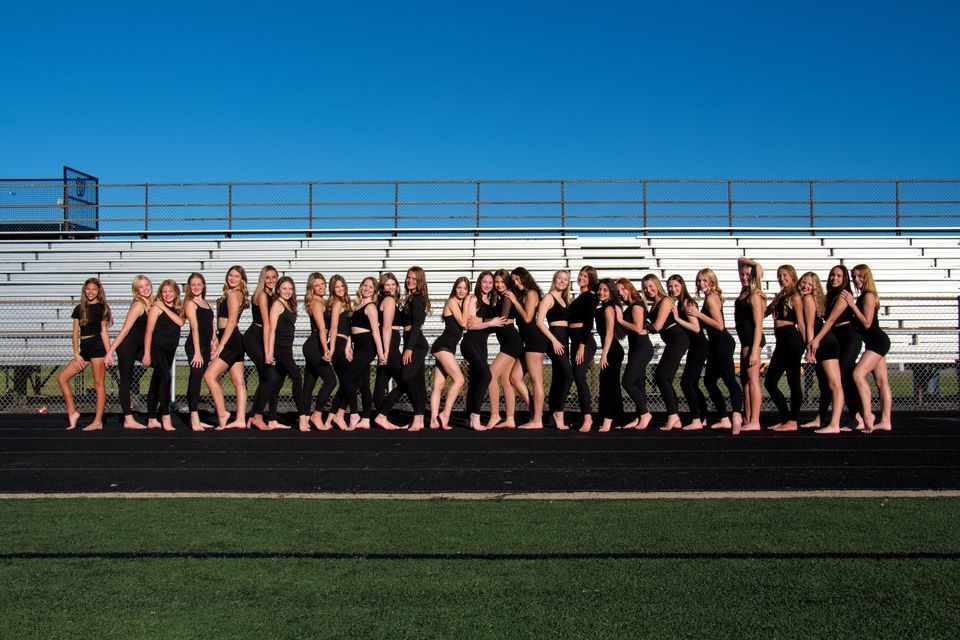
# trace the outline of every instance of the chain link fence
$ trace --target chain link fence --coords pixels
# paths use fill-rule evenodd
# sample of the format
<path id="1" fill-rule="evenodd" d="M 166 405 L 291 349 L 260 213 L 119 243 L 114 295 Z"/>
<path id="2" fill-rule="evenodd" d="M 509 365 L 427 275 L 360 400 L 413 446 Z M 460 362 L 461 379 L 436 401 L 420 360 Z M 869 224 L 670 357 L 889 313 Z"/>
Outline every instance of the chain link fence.
<path id="1" fill-rule="evenodd" d="M 347 230 L 369 233 L 475 233 L 521 227 L 552 232 L 571 230 L 641 230 L 645 233 L 685 230 L 694 233 L 723 230 L 752 233 L 756 227 L 803 234 L 855 232 L 864 228 L 890 233 L 960 225 L 960 180 L 641 180 L 459 181 L 318 182 L 259 183 L 101 184 L 66 177 L 61 181 L 3 181 L 0 196 L 0 231 L 14 237 L 37 233 L 100 236 L 131 234 L 133 238 L 175 234 L 203 236 L 336 234 Z"/>
<path id="2" fill-rule="evenodd" d="M 883 298 L 882 325 L 891 338 L 892 346 L 888 359 L 895 409 L 954 411 L 960 410 L 960 392 L 958 388 L 958 310 L 960 301 L 954 298 L 916 297 L 888 297 Z M 55 379 L 61 368 L 72 356 L 70 315 L 75 303 L 54 301 L 0 301 L 0 412 L 15 413 L 33 412 L 44 408 L 52 412 L 64 412 L 64 404 Z M 174 373 L 174 393 L 176 410 L 186 411 L 186 392 L 190 366 L 182 347 L 178 350 Z M 90 368 L 73 380 L 78 410 L 93 411 L 95 399 Z M 651 377 L 662 350 L 659 337 L 652 336 L 656 351 L 647 371 L 648 402 L 652 411 L 664 411 L 664 406 Z M 134 410 L 144 410 L 150 371 L 138 366 L 133 385 Z M 815 410 L 819 398 L 812 366 L 804 366 L 805 410 Z M 119 412 L 117 396 L 118 370 L 112 366 L 107 375 L 108 411 Z M 305 313 L 298 316 L 298 332 L 294 350 L 295 357 L 302 364 L 301 345 L 310 331 Z M 430 343 L 442 330 L 442 322 L 436 314 L 429 318 L 424 330 Z M 288 379 L 281 395 L 281 410 L 293 411 L 292 389 Z M 599 366 L 595 361 L 588 375 L 596 404 Z M 256 370 L 248 361 L 247 384 L 251 392 L 258 383 Z M 767 326 L 767 345 L 762 362 L 768 362 L 775 342 L 772 332 Z M 121 314 L 111 332 L 112 337 L 119 328 L 124 306 L 114 302 L 114 312 Z M 427 389 L 431 389 L 433 372 L 432 357 L 428 357 Z M 224 388 L 228 396 L 228 406 L 233 407 L 231 384 L 225 376 Z M 545 385 L 548 389 L 551 377 L 550 360 L 545 358 Z M 577 411 L 576 395 L 572 392 L 567 401 L 568 410 Z M 497 352 L 496 338 L 490 337 L 491 360 Z M 625 411 L 634 411 L 632 402 L 624 393 Z M 442 309 L 444 299 L 434 299 L 433 309 Z M 462 393 L 456 405 L 458 411 L 465 409 Z M 765 398 L 764 409 L 773 410 L 772 404 Z M 678 388 L 682 411 L 687 409 Z M 408 409 L 405 397 L 399 406 Z M 527 410 L 518 400 L 518 411 Z M 727 318 L 732 318 L 732 310 L 726 309 Z"/>

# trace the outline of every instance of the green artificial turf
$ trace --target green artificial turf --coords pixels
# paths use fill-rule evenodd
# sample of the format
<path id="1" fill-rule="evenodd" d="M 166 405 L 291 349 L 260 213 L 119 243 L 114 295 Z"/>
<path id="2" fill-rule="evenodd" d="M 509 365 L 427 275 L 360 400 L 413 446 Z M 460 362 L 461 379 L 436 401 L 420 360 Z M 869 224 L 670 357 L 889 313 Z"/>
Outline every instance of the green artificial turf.
<path id="1" fill-rule="evenodd" d="M 0 559 L 0 638 L 630 638 L 634 637 L 837 638 L 953 638 L 960 622 L 955 600 L 960 590 L 960 499 L 560 501 L 363 501 L 166 499 L 162 500 L 16 500 L 0 502 L 0 554 L 59 552 L 157 552 L 344 553 L 337 559 L 262 557 L 9 558 Z M 888 553 L 893 557 L 703 558 L 697 553 L 821 552 Z M 510 554 L 613 553 L 651 553 L 640 559 L 509 558 Z M 424 559 L 423 554 L 507 554 L 496 559 Z M 913 551 L 953 554 L 934 560 L 896 557 Z M 392 559 L 349 557 L 373 553 L 410 554 Z"/>

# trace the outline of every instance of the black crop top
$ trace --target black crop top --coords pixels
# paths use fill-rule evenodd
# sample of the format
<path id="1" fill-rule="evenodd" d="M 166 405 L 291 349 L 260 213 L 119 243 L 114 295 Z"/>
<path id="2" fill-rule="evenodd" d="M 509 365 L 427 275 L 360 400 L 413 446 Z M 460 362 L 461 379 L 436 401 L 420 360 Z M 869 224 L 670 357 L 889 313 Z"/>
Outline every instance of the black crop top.
<path id="1" fill-rule="evenodd" d="M 643 311 L 641 323 L 639 329 L 646 332 L 648 323 L 647 317 L 648 315 L 646 307 L 642 300 L 637 300 L 627 305 L 623 312 L 624 318 L 627 322 L 634 323 L 634 319 L 633 308 L 638 307 Z"/>
<path id="2" fill-rule="evenodd" d="M 832 289 L 827 293 L 825 303 L 826 309 L 825 316 L 829 317 L 837 303 L 839 302 L 842 289 Z M 835 321 L 835 325 L 843 325 L 856 320 L 856 316 L 848 304 L 844 310 Z"/>
<path id="3" fill-rule="evenodd" d="M 229 310 L 228 301 L 229 294 L 221 298 L 218 304 L 217 311 L 218 319 L 228 319 L 229 314 Z M 244 309 L 242 304 L 238 314 L 238 324 L 240 318 L 243 314 Z"/>
<path id="4" fill-rule="evenodd" d="M 350 324 L 351 328 L 365 329 L 368 331 L 372 330 L 370 320 L 366 313 L 365 308 L 373 303 L 367 303 L 357 308 L 352 315 L 350 319 Z"/>
<path id="5" fill-rule="evenodd" d="M 660 305 L 669 298 L 661 297 L 653 306 L 650 310 L 648 318 L 646 320 L 648 331 L 661 333 L 674 327 L 679 326 L 676 321 L 672 313 L 668 314 L 664 321 L 664 322 L 659 331 L 652 328 L 651 324 L 655 321 L 658 316 Z"/>
<path id="6" fill-rule="evenodd" d="M 595 292 L 590 291 L 586 291 L 577 296 L 569 305 L 568 319 L 571 324 L 583 324 L 585 330 L 592 329 L 592 324 L 595 310 L 598 303 L 598 298 Z"/>
<path id="7" fill-rule="evenodd" d="M 87 321 L 79 326 L 80 331 L 79 336 L 84 337 L 95 336 L 100 335 L 103 320 L 104 308 L 102 304 L 98 303 L 94 303 L 87 306 Z M 71 315 L 72 319 L 81 320 L 81 306 L 77 305 Z"/>
<path id="8" fill-rule="evenodd" d="M 797 315 L 796 310 L 788 305 L 788 298 L 785 296 L 780 296 L 775 305 L 774 312 L 775 320 L 790 322 L 796 325 L 797 321 Z"/>
<path id="9" fill-rule="evenodd" d="M 556 322 L 568 321 L 570 312 L 569 307 L 562 304 L 554 295 L 554 301 L 552 306 L 547 311 L 545 315 L 547 323 L 550 324 Z"/>
<path id="10" fill-rule="evenodd" d="M 406 300 L 404 307 L 405 317 L 403 326 L 411 326 L 411 330 L 404 333 L 404 349 L 411 349 L 418 341 L 422 339 L 422 330 L 426 315 L 425 312 L 426 301 L 421 293 L 415 293 Z"/>

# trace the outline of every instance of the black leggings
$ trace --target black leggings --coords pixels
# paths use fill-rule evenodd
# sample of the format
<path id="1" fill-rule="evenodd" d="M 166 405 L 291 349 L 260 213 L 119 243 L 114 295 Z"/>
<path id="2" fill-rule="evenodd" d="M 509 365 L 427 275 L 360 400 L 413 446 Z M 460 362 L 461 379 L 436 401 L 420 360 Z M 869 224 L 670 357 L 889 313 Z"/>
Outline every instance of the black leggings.
<path id="1" fill-rule="evenodd" d="M 421 332 L 418 341 L 413 345 L 411 362 L 401 368 L 401 379 L 409 397 L 414 415 L 423 415 L 426 408 L 427 395 L 425 381 L 425 359 L 430 347 Z"/>
<path id="2" fill-rule="evenodd" d="M 678 413 L 678 400 L 674 387 L 674 380 L 681 360 L 689 348 L 689 339 L 687 335 L 679 325 L 675 325 L 660 333 L 660 335 L 666 345 L 655 368 L 653 374 L 654 380 L 664 402 L 667 414 L 672 415 Z"/>
<path id="3" fill-rule="evenodd" d="M 170 348 L 154 345 L 151 350 L 151 366 L 154 370 L 149 387 L 147 399 L 147 414 L 148 418 L 154 419 L 158 416 L 165 416 L 170 414 L 172 369 L 176 350 L 176 346 Z"/>
<path id="4" fill-rule="evenodd" d="M 805 344 L 796 326 L 791 324 L 775 328 L 776 345 L 765 375 L 764 386 L 777 408 L 780 421 L 797 420 L 803 400 L 803 396 L 801 384 L 801 362 L 805 349 Z M 791 396 L 789 407 L 786 398 L 779 388 L 779 381 L 786 373 Z"/>
<path id="5" fill-rule="evenodd" d="M 265 362 L 263 327 L 253 323 L 243 335 L 243 346 L 246 354 L 254 364 L 258 374 L 258 385 L 253 397 L 253 414 L 263 414 L 267 401 L 272 400 L 268 412 L 272 415 L 276 415 L 276 403 L 269 395 L 262 392 L 268 377 L 268 371 L 269 367 Z"/>
<path id="6" fill-rule="evenodd" d="M 680 383 L 681 389 L 685 397 L 690 413 L 691 420 L 695 419 L 708 420 L 708 408 L 706 398 L 699 384 L 705 363 L 708 357 L 709 344 L 705 336 L 701 333 L 693 334 L 687 333 L 690 342 L 683 371 L 681 375 Z"/>
<path id="7" fill-rule="evenodd" d="M 363 416 L 368 417 L 371 411 L 372 399 L 370 391 L 369 379 L 370 365 L 378 355 L 372 333 L 368 331 L 352 335 L 353 350 L 353 358 L 340 381 L 343 396 L 350 408 L 350 413 L 357 413 L 357 392 L 360 392 L 363 404 Z"/>
<path id="8" fill-rule="evenodd" d="M 856 365 L 858 356 L 863 345 L 862 340 L 854 328 L 852 323 L 840 326 L 834 325 L 831 329 L 838 341 L 840 350 L 839 359 L 842 386 L 844 394 L 844 400 L 852 422 L 855 418 L 855 415 L 861 411 L 861 404 L 858 391 L 853 378 L 853 371 Z"/>
<path id="9" fill-rule="evenodd" d="M 375 413 L 387 416 L 403 391 L 400 387 L 401 383 L 402 355 L 400 348 L 401 339 L 399 334 L 395 332 L 392 336 L 390 348 L 387 353 L 387 361 L 385 365 L 378 365 L 376 373 L 373 395 L 373 404 Z M 387 388 L 391 378 L 394 382 L 394 388 L 388 393 Z"/>
<path id="10" fill-rule="evenodd" d="M 717 411 L 721 417 L 727 417 L 725 397 L 721 392 L 717 383 L 722 380 L 730 397 L 731 408 L 733 412 L 742 413 L 743 401 L 743 392 L 736 375 L 734 367 L 734 359 L 735 341 L 729 332 L 725 331 L 714 333 L 710 339 L 708 353 L 704 375 L 704 384 Z"/>
<path id="11" fill-rule="evenodd" d="M 335 412 L 342 408 L 349 407 L 351 412 L 356 412 L 357 408 L 355 393 L 351 403 L 345 394 L 345 381 L 350 362 L 346 358 L 345 354 L 346 340 L 345 336 L 335 335 L 334 349 L 332 359 L 332 363 L 338 382 L 338 387 L 331 407 L 331 411 Z"/>
<path id="12" fill-rule="evenodd" d="M 203 359 L 203 364 L 199 367 L 194 367 L 190 364 L 193 359 L 196 352 L 193 346 L 192 335 L 187 338 L 185 349 L 188 361 L 190 365 L 190 372 L 187 392 L 189 412 L 198 412 L 201 387 L 201 383 L 205 372 L 209 364 L 211 353 L 209 347 L 205 350 L 201 349 L 201 356 Z"/>
<path id="13" fill-rule="evenodd" d="M 587 374 L 595 356 L 597 348 L 592 333 L 578 337 L 571 337 L 570 358 L 574 381 L 576 385 L 580 412 L 584 415 L 591 413 L 593 402 L 591 390 L 587 378 Z M 576 357 L 580 344 L 584 344 L 584 354 L 581 364 L 576 364 Z M 578 332 L 582 332 L 586 329 L 574 329 Z"/>
<path id="14" fill-rule="evenodd" d="M 632 335 L 629 344 L 629 350 L 627 363 L 621 382 L 623 388 L 634 403 L 637 418 L 648 412 L 646 388 L 646 379 L 647 367 L 653 355 L 653 347 L 648 335 Z"/>
<path id="15" fill-rule="evenodd" d="M 606 368 L 601 369 L 599 376 L 598 420 L 611 419 L 616 423 L 621 418 L 623 411 L 623 400 L 620 383 L 621 377 L 621 370 L 624 357 L 623 349 L 619 342 L 614 338 L 608 352 Z"/>
<path id="16" fill-rule="evenodd" d="M 547 347 L 551 363 L 551 382 L 549 390 L 548 401 L 549 410 L 554 413 L 565 411 L 567 397 L 573 383 L 573 370 L 569 358 L 569 351 L 568 328 L 564 326 L 554 326 L 550 328 L 551 334 L 560 342 L 564 350 L 564 354 L 556 355 L 552 343 L 548 341 Z"/>
<path id="17" fill-rule="evenodd" d="M 128 334 L 125 339 L 116 350 L 118 360 L 119 376 L 118 395 L 123 415 L 132 415 L 131 396 L 131 389 L 133 385 L 133 375 L 136 363 L 143 360 L 144 352 L 144 344 L 142 336 Z"/>
<path id="18" fill-rule="evenodd" d="M 285 378 L 290 377 L 292 384 L 292 394 L 299 417 L 307 414 L 306 407 L 308 406 L 304 401 L 304 396 L 302 392 L 302 380 L 300 370 L 293 357 L 293 343 L 284 345 L 275 343 L 274 352 L 274 363 L 272 367 L 267 367 L 265 384 L 260 386 L 264 389 L 262 393 L 270 398 L 269 409 L 265 416 L 268 421 L 277 420 L 277 406 L 279 402 L 279 395 Z"/>
<path id="19" fill-rule="evenodd" d="M 320 344 L 318 334 L 311 334 L 305 342 L 302 348 L 305 360 L 303 376 L 302 401 L 304 409 L 308 411 L 316 382 L 321 380 L 321 385 L 317 392 L 314 407 L 317 412 L 322 412 L 324 406 L 336 385 L 336 376 L 331 363 L 323 359 L 323 351 Z"/>
<path id="20" fill-rule="evenodd" d="M 488 361 L 487 344 L 489 333 L 484 331 L 467 331 L 460 344 L 461 353 L 469 366 L 466 399 L 466 409 L 469 414 L 479 414 L 482 403 L 492 378 Z"/>

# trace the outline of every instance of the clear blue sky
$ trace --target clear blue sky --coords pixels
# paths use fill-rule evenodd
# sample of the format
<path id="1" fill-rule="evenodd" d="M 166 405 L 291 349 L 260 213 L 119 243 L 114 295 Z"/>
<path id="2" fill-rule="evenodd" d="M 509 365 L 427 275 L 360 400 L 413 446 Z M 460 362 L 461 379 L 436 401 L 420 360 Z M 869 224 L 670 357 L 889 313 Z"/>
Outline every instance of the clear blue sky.
<path id="1" fill-rule="evenodd" d="M 57 176 L 63 163 L 94 173 L 104 182 L 259 180 L 617 178 L 893 178 L 960 177 L 960 3 L 952 2 L 522 2 L 276 2 L 42 3 L 6 3 L 1 15 L 0 177 Z"/>

